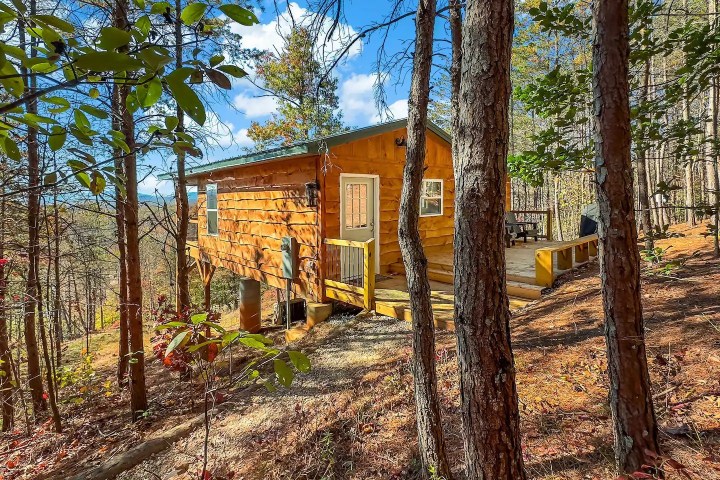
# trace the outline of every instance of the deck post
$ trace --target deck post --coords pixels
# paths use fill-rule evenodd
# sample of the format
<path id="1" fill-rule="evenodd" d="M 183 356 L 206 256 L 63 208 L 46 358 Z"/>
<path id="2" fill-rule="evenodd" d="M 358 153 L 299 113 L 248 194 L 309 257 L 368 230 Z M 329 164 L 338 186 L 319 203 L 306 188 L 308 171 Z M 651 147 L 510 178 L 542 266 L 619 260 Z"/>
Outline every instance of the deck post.
<path id="1" fill-rule="evenodd" d="M 202 260 L 198 259 L 196 263 L 203 283 L 204 291 L 204 308 L 206 312 L 209 312 L 211 307 L 211 281 L 215 271 L 216 267 L 210 263 Z"/>
<path id="2" fill-rule="evenodd" d="M 363 293 L 364 307 L 366 310 L 370 311 L 374 309 L 375 274 L 375 248 L 374 239 L 370 239 L 364 243 Z"/>
<path id="3" fill-rule="evenodd" d="M 575 263 L 583 263 L 589 261 L 589 243 L 583 243 L 575 246 Z"/>
<path id="4" fill-rule="evenodd" d="M 596 257 L 598 256 L 598 240 L 597 238 L 595 239 L 590 241 L 588 245 L 588 250 L 589 256 Z"/>
<path id="5" fill-rule="evenodd" d="M 539 249 L 536 251 L 535 266 L 536 284 L 540 286 L 551 287 L 554 281 L 553 264 L 553 257 L 552 250 L 546 249 Z"/>
<path id="6" fill-rule="evenodd" d="M 553 210 L 549 208 L 547 209 L 546 220 L 546 240 L 548 241 L 552 241 L 553 239 Z"/>
<path id="7" fill-rule="evenodd" d="M 239 281 L 238 290 L 239 318 L 239 328 L 250 333 L 255 333 L 259 331 L 261 327 L 261 293 L 260 282 L 248 277 L 240 277 Z"/>

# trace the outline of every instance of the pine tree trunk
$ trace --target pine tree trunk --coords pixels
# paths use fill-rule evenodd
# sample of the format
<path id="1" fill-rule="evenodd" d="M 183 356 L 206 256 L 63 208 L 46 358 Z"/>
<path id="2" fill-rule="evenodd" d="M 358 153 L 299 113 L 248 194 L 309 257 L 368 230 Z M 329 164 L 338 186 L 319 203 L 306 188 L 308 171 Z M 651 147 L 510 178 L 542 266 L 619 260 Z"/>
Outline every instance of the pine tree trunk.
<path id="1" fill-rule="evenodd" d="M 521 446 L 514 360 L 511 347 L 509 323 L 510 317 L 505 279 L 504 216 L 506 163 L 509 137 L 510 61 L 513 27 L 513 0 L 488 0 L 468 3 L 463 30 L 462 66 L 457 133 L 458 155 L 454 167 L 456 184 L 454 254 L 455 321 L 461 392 L 461 409 L 467 478 L 485 480 L 525 480 Z"/>
<path id="2" fill-rule="evenodd" d="M 60 227 L 57 188 L 54 189 L 53 196 L 53 210 L 54 232 L 54 246 L 53 265 L 54 281 L 53 304 L 53 314 L 52 319 L 55 347 L 56 365 L 59 369 L 62 359 L 62 344 L 63 336 L 62 325 L 60 316 L 61 306 L 61 290 L 60 267 Z"/>
<path id="3" fill-rule="evenodd" d="M 36 274 L 39 257 L 39 224 L 40 194 L 38 133 L 36 128 L 28 127 L 27 143 L 28 185 L 27 213 L 28 241 L 27 255 L 28 259 L 28 268 L 23 307 L 28 383 L 30 389 L 35 420 L 41 420 L 38 413 L 47 409 L 47 405 L 43 395 L 43 388 L 36 330 L 36 316 L 38 281 Z M 36 84 L 36 77 L 28 74 L 27 68 L 22 67 L 21 71 L 29 91 L 33 91 Z M 27 114 L 37 114 L 37 100 L 32 100 L 27 103 Z M 24 26 L 19 27 L 20 35 L 20 43 L 25 46 L 25 39 Z M 36 57 L 35 40 L 31 39 L 30 57 Z M 36 10 L 36 0 L 30 0 L 30 15 L 34 15 Z"/>
<path id="4" fill-rule="evenodd" d="M 177 258 L 176 287 L 177 296 L 176 301 L 177 313 L 181 314 L 184 308 L 190 307 L 189 276 L 187 245 L 187 241 L 189 218 L 189 205 L 187 191 L 187 183 L 185 169 L 185 151 L 180 151 L 177 155 L 176 208 L 177 220 L 176 243 Z M 181 68 L 183 64 L 183 52 L 182 23 L 179 19 L 182 9 L 182 4 L 181 0 L 176 0 L 175 44 L 176 68 Z M 176 130 L 180 132 L 184 132 L 184 113 L 178 105 L 176 112 L 178 123 Z"/>
<path id="5" fill-rule="evenodd" d="M 629 47 L 628 34 L 628 0 L 600 0 L 593 5 L 594 32 L 593 47 L 593 82 L 595 103 L 596 171 L 598 202 L 600 213 L 599 231 L 601 276 L 610 385 L 609 402 L 612 414 L 617 469 L 628 474 L 640 469 L 645 460 L 645 451 L 658 452 L 657 427 L 653 406 L 646 354 L 640 291 L 639 260 L 633 202 L 632 168 L 630 151 L 631 141 L 628 71 Z"/>
<path id="6" fill-rule="evenodd" d="M 145 360 L 142 304 L 143 300 L 138 220 L 139 210 L 137 184 L 137 166 L 134 117 L 127 107 L 127 99 L 130 92 L 128 86 L 120 85 L 119 90 L 119 100 L 118 105 L 121 115 L 122 129 L 121 129 L 131 153 L 125 155 L 123 163 L 126 177 L 126 197 L 124 207 L 126 246 L 127 286 L 128 293 L 127 308 L 130 352 L 129 351 L 131 411 L 133 421 L 137 421 L 148 408 L 145 375 Z M 114 8 L 114 23 L 116 27 L 126 30 L 129 9 L 127 0 L 116 0 Z"/>
<path id="7" fill-rule="evenodd" d="M 450 470 L 444 445 L 441 416 L 436 386 L 434 317 L 430 298 L 431 292 L 427 272 L 427 263 L 419 231 L 420 195 L 425 164 L 427 111 L 428 107 L 436 4 L 435 0 L 420 0 L 416 17 L 416 37 L 408 115 L 406 162 L 403 175 L 403 185 L 400 200 L 398 228 L 399 243 L 405 267 L 412 315 L 413 331 L 413 372 L 420 457 L 423 478 L 429 478 L 432 472 L 449 479 Z"/>
<path id="8" fill-rule="evenodd" d="M 648 186 L 647 169 L 647 159 L 648 145 L 641 142 L 641 146 L 636 154 L 636 170 L 638 178 L 638 192 L 641 216 L 640 229 L 645 234 L 645 249 L 650 250 L 654 248 L 653 233 Z M 640 93 L 640 103 L 646 103 L 649 92 L 650 70 L 650 59 L 647 59 L 644 66 L 643 82 L 642 89 Z"/>
<path id="9" fill-rule="evenodd" d="M 2 402 L 2 431 L 5 432 L 12 430 L 14 423 L 14 400 L 13 396 L 14 392 L 13 382 L 14 378 L 12 366 L 12 353 L 10 349 L 7 319 L 7 311 L 5 302 L 7 291 L 7 279 L 4 262 L 0 262 L 0 359 L 1 363 L 0 368 L 2 375 L 0 375 L 0 402 Z M 0 198 L 0 259 L 4 259 L 6 201 L 4 196 Z M 0 188 L 0 193 L 4 193 L 4 189 Z"/>

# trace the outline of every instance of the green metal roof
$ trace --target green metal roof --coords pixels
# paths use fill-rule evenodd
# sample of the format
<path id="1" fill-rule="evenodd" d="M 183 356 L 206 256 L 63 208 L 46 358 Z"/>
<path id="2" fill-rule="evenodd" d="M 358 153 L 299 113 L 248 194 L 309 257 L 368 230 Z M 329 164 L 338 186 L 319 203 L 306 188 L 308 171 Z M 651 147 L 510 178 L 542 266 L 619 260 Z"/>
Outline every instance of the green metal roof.
<path id="1" fill-rule="evenodd" d="M 190 177 L 205 173 L 278 159 L 321 153 L 322 148 L 340 145 L 406 127 L 408 119 L 400 119 L 371 126 L 356 129 L 291 145 L 248 154 L 213 162 L 190 169 L 185 174 Z M 449 143 L 451 142 L 451 136 L 444 130 L 428 119 L 427 125 L 428 129 Z M 162 180 L 171 180 L 174 176 L 170 173 L 161 174 L 158 178 Z"/>

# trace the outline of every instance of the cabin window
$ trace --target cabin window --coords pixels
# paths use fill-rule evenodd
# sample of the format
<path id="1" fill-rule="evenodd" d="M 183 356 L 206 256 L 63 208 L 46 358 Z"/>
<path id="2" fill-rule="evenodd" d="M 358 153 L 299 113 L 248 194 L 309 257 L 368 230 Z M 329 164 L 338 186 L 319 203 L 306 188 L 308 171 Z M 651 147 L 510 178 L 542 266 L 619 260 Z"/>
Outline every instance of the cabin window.
<path id="1" fill-rule="evenodd" d="M 207 224 L 207 233 L 210 235 L 218 235 L 218 215 L 217 192 L 217 184 L 207 184 L 206 191 L 206 202 Z"/>
<path id="2" fill-rule="evenodd" d="M 420 206 L 420 216 L 437 216 L 443 214 L 443 181 L 439 179 L 426 179 L 428 180 L 423 180 L 421 193 Z"/>
<path id="3" fill-rule="evenodd" d="M 345 189 L 345 229 L 359 229 L 368 227 L 368 214 L 367 209 L 368 203 L 367 199 L 368 189 L 367 183 L 347 183 Z"/>

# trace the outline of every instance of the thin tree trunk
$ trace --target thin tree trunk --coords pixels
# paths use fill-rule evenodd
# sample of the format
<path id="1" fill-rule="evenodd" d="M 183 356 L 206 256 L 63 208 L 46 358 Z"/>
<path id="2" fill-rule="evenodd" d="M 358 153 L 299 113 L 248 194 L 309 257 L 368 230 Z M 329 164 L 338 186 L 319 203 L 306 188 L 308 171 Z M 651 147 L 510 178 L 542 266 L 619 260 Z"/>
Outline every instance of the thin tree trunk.
<path id="1" fill-rule="evenodd" d="M 640 292 L 639 259 L 633 202 L 628 66 L 629 53 L 628 0 L 600 0 L 593 5 L 594 34 L 593 45 L 593 83 L 595 103 L 595 153 L 597 189 L 600 218 L 599 230 L 601 275 L 610 384 L 609 403 L 612 414 L 616 462 L 619 472 L 630 473 L 639 470 L 645 462 L 645 451 L 658 452 L 657 428 L 648 373 Z"/>
<path id="2" fill-rule="evenodd" d="M 39 223 L 40 193 L 38 135 L 37 129 L 29 126 L 27 139 L 28 185 L 27 227 L 28 231 L 28 269 L 23 306 L 27 363 L 28 384 L 30 389 L 35 420 L 40 421 L 39 412 L 48 409 L 44 396 L 36 331 L 36 317 L 38 282 L 36 274 L 39 261 Z M 29 92 L 34 91 L 36 84 L 36 77 L 28 74 L 27 68 L 23 66 L 21 70 Z M 32 99 L 27 104 L 27 114 L 37 114 L 37 100 Z M 24 25 L 20 25 L 20 44 L 25 45 Z M 36 57 L 35 40 L 31 39 L 30 57 Z M 30 15 L 34 15 L 36 11 L 36 0 L 30 0 Z"/>
<path id="3" fill-rule="evenodd" d="M 9 335 L 7 320 L 7 313 L 5 300 L 7 291 L 7 279 L 4 260 L 6 199 L 3 195 L 0 199 L 0 364 L 0 371 L 3 373 L 0 376 L 0 402 L 2 402 L 2 432 L 10 431 L 14 425 L 14 390 L 13 383 L 12 354 L 10 350 Z"/>
<path id="4" fill-rule="evenodd" d="M 131 153 L 124 155 L 124 165 L 126 180 L 125 222 L 128 299 L 127 303 L 130 350 L 129 354 L 131 410 L 133 421 L 137 421 L 148 408 L 145 375 L 145 360 L 142 309 L 143 295 L 142 286 L 138 220 L 139 210 L 137 184 L 137 160 L 135 152 L 135 124 L 133 114 L 127 109 L 127 99 L 130 92 L 128 86 L 122 85 L 119 88 L 119 107 L 123 134 Z M 125 30 L 128 26 L 128 16 L 129 8 L 127 0 L 116 0 L 113 14 L 115 27 Z"/>
<path id="5" fill-rule="evenodd" d="M 457 336 L 464 446 L 467 478 L 486 480 L 525 480 L 525 475 L 521 448 L 517 391 L 509 325 L 510 315 L 506 288 L 504 239 L 505 183 L 509 133 L 508 109 L 511 95 L 510 62 L 513 28 L 513 0 L 488 0 L 467 3 L 462 42 L 462 66 L 457 133 L 458 155 L 454 167 L 456 188 L 455 207 L 454 268 L 455 308 L 454 317 Z"/>
<path id="6" fill-rule="evenodd" d="M 128 301 L 128 284 L 126 258 L 125 224 L 123 193 L 116 184 L 115 189 L 116 226 L 117 230 L 119 274 L 118 282 L 119 340 L 117 375 L 118 385 L 122 387 L 126 384 L 126 379 L 128 371 L 129 351 Z M 112 108 L 113 112 L 113 129 L 120 131 L 121 125 L 119 102 L 119 88 L 116 84 L 113 88 Z M 124 177 L 123 163 L 120 150 L 116 151 L 115 172 L 120 178 Z"/>
<path id="7" fill-rule="evenodd" d="M 714 232 L 713 236 L 714 250 L 715 257 L 720 257 L 720 177 L 718 155 L 718 106 L 716 102 L 713 108 L 712 125 L 712 138 L 713 142 L 712 159 L 712 175 L 714 183 L 714 189 L 713 193 L 714 199 Z M 713 101 L 717 102 L 720 91 L 717 78 L 713 78 L 712 82 L 713 96 Z"/>
<path id="8" fill-rule="evenodd" d="M 48 391 L 47 399 L 51 409 L 53 422 L 56 433 L 62 433 L 62 424 L 60 415 L 57 404 L 57 400 L 52 362 L 49 351 L 45 326 L 44 309 L 42 299 L 42 290 L 38 284 L 37 294 L 38 296 L 38 324 L 41 342 L 43 357 L 45 365 L 45 374 Z M 39 279 L 39 267 L 36 265 L 35 277 Z"/>
<path id="9" fill-rule="evenodd" d="M 434 317 L 430 298 L 431 292 L 427 272 L 427 263 L 419 231 L 420 197 L 425 161 L 427 112 L 429 97 L 436 4 L 435 0 L 420 0 L 416 17 L 416 37 L 408 115 L 406 162 L 403 175 L 403 185 L 400 200 L 398 228 L 399 242 L 405 268 L 412 314 L 413 332 L 413 368 L 419 448 L 423 478 L 429 478 L 432 472 L 446 478 L 451 474 L 445 450 L 436 380 Z"/>
<path id="10" fill-rule="evenodd" d="M 654 246 L 653 233 L 648 186 L 647 167 L 647 160 L 648 146 L 643 139 L 638 142 L 639 146 L 639 150 L 636 154 L 636 170 L 638 178 L 638 192 L 641 216 L 640 229 L 644 234 L 645 238 L 645 250 L 652 250 Z M 645 61 L 642 88 L 640 95 L 640 103 L 644 104 L 647 100 L 649 92 L 650 70 L 650 58 Z"/>
<path id="11" fill-rule="evenodd" d="M 695 213 L 692 207 L 694 206 L 694 181 L 693 158 L 689 155 L 685 160 L 684 173 L 685 171 L 685 221 L 693 226 L 696 225 Z M 689 125 L 691 114 L 691 107 L 689 94 L 687 85 L 684 90 L 683 107 L 683 120 Z M 689 12 L 688 5 L 688 0 L 683 0 L 683 7 L 686 12 Z"/>
<path id="12" fill-rule="evenodd" d="M 177 311 L 180 316 L 184 308 L 190 307 L 189 275 L 187 248 L 187 239 L 189 219 L 189 205 L 187 191 L 187 183 L 185 169 L 185 151 L 180 151 L 177 155 L 176 209 L 177 219 L 176 244 L 177 256 L 176 290 L 177 294 L 176 303 Z M 176 68 L 181 68 L 183 64 L 183 50 L 182 23 L 180 19 L 182 8 L 182 0 L 176 0 L 175 42 Z M 184 111 L 178 106 L 176 112 L 178 123 L 175 131 L 184 132 Z"/>
<path id="13" fill-rule="evenodd" d="M 56 362 L 56 366 L 60 368 L 62 359 L 62 326 L 60 317 L 61 305 L 60 257 L 60 227 L 58 201 L 57 188 L 54 189 L 53 197 L 54 244 L 53 266 L 54 278 L 53 314 L 52 318 L 54 335 Z"/>
<path id="14" fill-rule="evenodd" d="M 710 83 L 710 87 L 708 93 L 708 116 L 709 120 L 706 125 L 706 135 L 711 140 L 707 143 L 705 163 L 706 175 L 706 184 L 705 189 L 707 193 L 707 203 L 711 206 L 715 204 L 720 193 L 718 192 L 720 183 L 716 180 L 715 165 L 715 143 L 717 140 L 717 130 L 714 119 L 717 117 L 718 101 L 718 90 L 714 78 Z M 717 20 L 716 16 L 717 8 L 717 0 L 708 0 L 708 17 L 711 29 L 715 30 L 717 26 Z"/>

